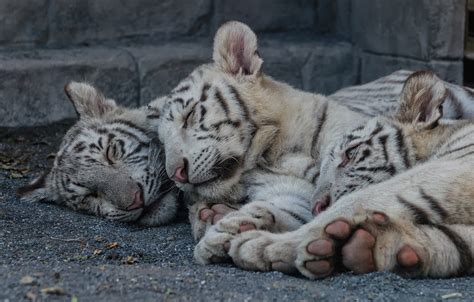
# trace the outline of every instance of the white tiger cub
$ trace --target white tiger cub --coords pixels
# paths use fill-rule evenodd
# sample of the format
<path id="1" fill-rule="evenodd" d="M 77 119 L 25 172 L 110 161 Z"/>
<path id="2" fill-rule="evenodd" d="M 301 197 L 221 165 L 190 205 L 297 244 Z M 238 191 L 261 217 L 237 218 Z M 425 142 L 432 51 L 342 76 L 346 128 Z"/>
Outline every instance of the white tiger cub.
<path id="1" fill-rule="evenodd" d="M 79 116 L 78 122 L 69 129 L 63 139 L 58 151 L 51 171 L 19 190 L 24 200 L 35 201 L 51 201 L 70 208 L 113 220 L 124 221 L 136 221 L 145 225 L 160 225 L 168 222 L 174 217 L 177 210 L 177 193 L 175 187 L 166 175 L 163 164 L 164 158 L 159 143 L 148 129 L 147 120 L 143 110 L 135 109 L 127 109 L 117 106 L 113 100 L 107 99 L 97 90 L 88 84 L 72 82 L 64 88 Z"/>
<path id="2" fill-rule="evenodd" d="M 198 201 L 190 208 L 190 216 L 195 238 L 199 239 L 206 233 L 196 247 L 195 256 L 200 263 L 208 263 L 228 259 L 228 243 L 240 232 L 254 228 L 282 232 L 296 229 L 311 220 L 311 196 L 318 178 L 318 167 L 322 154 L 328 153 L 328 148 L 353 126 L 366 121 L 368 117 L 338 104 L 323 96 L 297 90 L 264 74 L 261 69 L 263 61 L 257 52 L 257 37 L 246 25 L 236 22 L 228 22 L 219 29 L 214 40 L 213 63 L 199 67 L 184 80 L 168 95 L 157 99 L 148 105 L 150 120 L 155 120 L 155 127 L 164 146 L 167 172 L 181 190 L 186 192 Z M 244 205 L 239 211 L 234 211 L 218 221 L 215 216 L 225 214 L 216 210 L 216 206 L 230 205 L 225 212 Z M 463 90 L 462 100 L 457 102 L 467 107 L 472 97 Z M 409 73 L 405 72 L 395 77 L 400 88 Z M 375 90 L 372 96 L 369 100 L 377 100 Z M 305 162 L 295 169 L 294 163 Z M 394 85 L 388 82 L 378 87 Z M 366 107 L 377 107 L 378 103 Z M 355 89 L 349 95 L 355 95 Z"/>
<path id="3" fill-rule="evenodd" d="M 261 231 L 251 231 L 242 234 L 230 242 L 230 254 L 233 260 L 242 267 L 264 270 L 274 269 L 290 272 L 296 269 L 310 278 L 323 277 L 331 274 L 341 259 L 344 266 L 358 273 L 387 270 L 393 271 L 409 276 L 446 277 L 474 273 L 474 191 L 471 186 L 474 175 L 474 123 L 467 121 L 441 122 L 442 105 L 447 95 L 443 84 L 432 72 L 417 72 L 407 80 L 401 98 L 401 106 L 394 118 L 378 117 L 352 131 L 336 144 L 321 164 L 321 175 L 314 195 L 316 219 L 296 231 L 283 234 L 272 234 Z"/>

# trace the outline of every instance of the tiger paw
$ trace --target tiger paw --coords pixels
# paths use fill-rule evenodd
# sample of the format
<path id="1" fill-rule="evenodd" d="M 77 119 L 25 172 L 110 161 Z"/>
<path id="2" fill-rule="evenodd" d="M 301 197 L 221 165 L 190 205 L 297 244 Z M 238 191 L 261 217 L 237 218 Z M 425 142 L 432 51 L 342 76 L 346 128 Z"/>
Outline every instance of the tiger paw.
<path id="1" fill-rule="evenodd" d="M 209 228 L 220 220 L 226 215 L 231 212 L 239 210 L 238 208 L 222 203 L 212 203 L 200 202 L 202 203 L 197 203 L 191 206 L 189 210 L 189 218 L 192 228 L 194 239 L 197 240 L 201 239 Z"/>
<path id="2" fill-rule="evenodd" d="M 376 242 L 375 238 L 384 228 L 389 223 L 387 215 L 379 213 L 373 213 L 370 218 L 364 219 L 363 223 L 357 224 L 344 220 L 336 220 L 328 224 L 323 228 L 312 228 L 308 230 L 306 238 L 298 248 L 298 252 L 296 265 L 302 274 L 312 279 L 325 277 L 331 275 L 341 262 L 344 267 L 357 273 L 365 273 L 377 270 L 374 260 L 373 252 Z M 365 229 L 371 230 L 370 232 Z"/>
<path id="3" fill-rule="evenodd" d="M 294 264 L 296 257 L 296 248 L 301 240 L 298 239 L 297 233 L 291 232 L 280 234 L 275 234 L 265 231 L 259 231 L 255 230 L 242 233 L 234 238 L 230 243 L 229 255 L 238 267 L 249 270 L 262 271 L 279 271 L 288 274 L 297 274 Z"/>
<path id="4" fill-rule="evenodd" d="M 209 221 L 213 224 L 215 224 L 220 220 L 226 215 L 229 213 L 237 210 L 237 208 L 231 207 L 225 204 L 221 204 L 220 203 L 216 204 L 211 204 L 207 207 L 206 208 L 202 208 L 199 212 L 199 218 L 202 222 L 206 222 Z"/>
<path id="5" fill-rule="evenodd" d="M 413 240 L 408 226 L 396 227 L 392 223 L 388 229 L 389 221 L 388 217 L 381 213 L 373 213 L 371 218 L 358 225 L 352 225 L 344 220 L 336 220 L 326 226 L 323 230 L 312 230 L 305 241 L 298 248 L 296 265 L 301 273 L 310 278 L 321 278 L 330 275 L 338 268 L 339 262 L 345 268 L 357 274 L 361 274 L 376 271 L 394 271 L 405 276 L 418 275 L 421 259 L 418 246 Z"/>
<path id="6" fill-rule="evenodd" d="M 194 256 L 199 263 L 204 264 L 226 261 L 230 259 L 228 252 L 231 240 L 235 238 L 237 235 L 248 231 L 255 230 L 269 229 L 274 224 L 275 220 L 272 214 L 267 210 L 256 205 L 250 207 L 247 206 L 238 211 L 235 211 L 228 214 L 209 229 L 201 240 L 196 246 L 194 252 Z"/>

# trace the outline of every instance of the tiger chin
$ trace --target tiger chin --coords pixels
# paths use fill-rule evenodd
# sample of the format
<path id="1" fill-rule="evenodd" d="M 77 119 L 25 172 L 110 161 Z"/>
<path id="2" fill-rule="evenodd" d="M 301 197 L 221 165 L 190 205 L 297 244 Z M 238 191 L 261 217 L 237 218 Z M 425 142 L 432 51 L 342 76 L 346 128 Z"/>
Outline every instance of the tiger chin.
<path id="1" fill-rule="evenodd" d="M 164 158 L 161 145 L 152 132 L 148 131 L 147 119 L 142 109 L 126 109 L 116 105 L 115 101 L 105 98 L 103 94 L 95 88 L 85 83 L 70 82 L 65 88 L 65 92 L 80 118 L 66 133 L 56 155 L 53 166 L 49 172 L 18 190 L 23 200 L 32 202 L 47 201 L 79 211 L 113 220 L 128 222 L 137 222 L 142 225 L 151 226 L 161 225 L 169 222 L 174 218 L 178 208 L 177 191 L 171 180 L 167 177 L 163 166 Z"/>

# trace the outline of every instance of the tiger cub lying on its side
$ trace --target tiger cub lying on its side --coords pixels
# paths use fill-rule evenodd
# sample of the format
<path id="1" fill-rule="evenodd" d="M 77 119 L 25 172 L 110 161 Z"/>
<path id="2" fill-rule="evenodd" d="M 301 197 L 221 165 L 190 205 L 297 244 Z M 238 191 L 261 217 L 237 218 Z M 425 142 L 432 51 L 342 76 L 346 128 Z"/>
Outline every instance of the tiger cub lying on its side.
<path id="1" fill-rule="evenodd" d="M 65 91 L 79 116 L 79 120 L 65 135 L 58 151 L 51 171 L 19 190 L 23 200 L 34 201 L 52 201 L 76 210 L 118 221 L 136 221 L 144 225 L 160 225 L 168 222 L 175 216 L 177 209 L 177 191 L 164 170 L 164 155 L 158 142 L 148 130 L 147 119 L 143 109 L 126 109 L 116 105 L 114 101 L 106 98 L 97 90 L 88 84 L 72 82 L 65 87 Z"/>
<path id="2" fill-rule="evenodd" d="M 276 235 L 265 231 L 249 231 L 236 236 L 230 243 L 229 254 L 237 265 L 245 268 L 259 270 L 279 270 L 285 272 L 299 272 L 310 278 L 324 277 L 332 273 L 341 259 L 344 267 L 359 273 L 374 271 L 393 271 L 408 276 L 446 277 L 474 273 L 474 190 L 472 184 L 474 177 L 474 123 L 465 121 L 447 122 L 440 121 L 446 90 L 442 82 L 431 72 L 418 72 L 409 77 L 402 92 L 400 108 L 394 118 L 378 117 L 347 134 L 322 161 L 318 185 L 314 195 L 316 219 L 295 231 Z"/>

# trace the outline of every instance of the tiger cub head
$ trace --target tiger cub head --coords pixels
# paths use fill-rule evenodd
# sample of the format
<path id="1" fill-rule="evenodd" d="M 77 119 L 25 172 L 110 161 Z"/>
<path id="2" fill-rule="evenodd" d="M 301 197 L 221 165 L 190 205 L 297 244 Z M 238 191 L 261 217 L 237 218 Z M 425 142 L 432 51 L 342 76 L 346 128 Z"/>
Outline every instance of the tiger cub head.
<path id="1" fill-rule="evenodd" d="M 313 197 L 315 204 L 313 212 L 318 214 L 334 203 L 343 196 L 372 184 L 378 183 L 388 179 L 395 175 L 408 169 L 418 161 L 418 149 L 423 148 L 423 136 L 428 137 L 441 126 L 437 124 L 442 116 L 442 104 L 446 97 L 446 90 L 440 79 L 431 72 L 421 71 L 413 74 L 406 81 L 400 97 L 400 107 L 393 118 L 377 117 L 370 120 L 364 125 L 357 128 L 346 134 L 340 141 L 335 143 L 328 155 L 322 160 L 318 184 Z M 413 137 L 417 137 L 418 143 Z"/>
<path id="2" fill-rule="evenodd" d="M 148 106 L 148 118 L 153 121 L 160 138 L 164 145 L 166 157 L 166 171 L 180 189 L 187 192 L 192 192 L 208 198 L 217 198 L 228 197 L 239 180 L 243 172 L 254 167 L 256 161 L 277 131 L 271 121 L 260 116 L 261 109 L 255 100 L 255 95 L 270 93 L 261 88 L 262 77 L 261 70 L 262 60 L 257 51 L 257 37 L 247 25 L 237 22 L 229 22 L 220 27 L 214 39 L 213 62 L 199 67 L 180 83 L 166 96 L 157 99 Z"/>
<path id="3" fill-rule="evenodd" d="M 151 204 L 155 210 L 153 224 L 159 224 L 169 221 L 175 214 L 177 207 L 176 198 L 162 198 L 173 189 L 172 183 L 166 175 L 164 168 L 164 157 L 157 139 L 147 130 L 145 111 L 137 109 L 130 110 L 117 106 L 113 100 L 107 99 L 96 89 L 88 84 L 72 82 L 65 87 L 65 91 L 79 116 L 79 120 L 68 131 L 64 137 L 55 158 L 53 166 L 49 172 L 18 191 L 24 200 L 35 201 L 51 201 L 81 211 L 114 220 L 127 221 L 136 221 Z"/>

